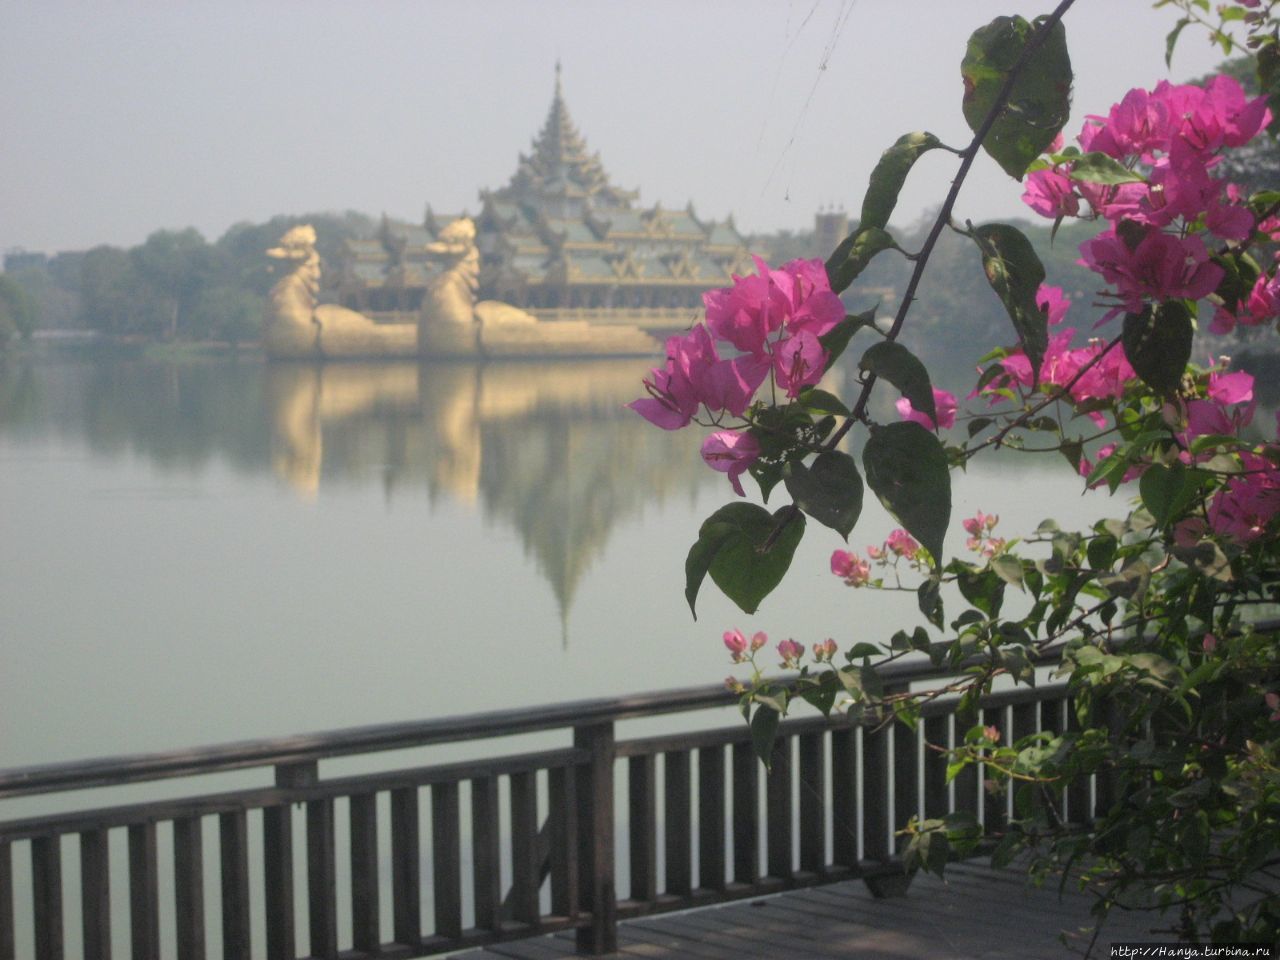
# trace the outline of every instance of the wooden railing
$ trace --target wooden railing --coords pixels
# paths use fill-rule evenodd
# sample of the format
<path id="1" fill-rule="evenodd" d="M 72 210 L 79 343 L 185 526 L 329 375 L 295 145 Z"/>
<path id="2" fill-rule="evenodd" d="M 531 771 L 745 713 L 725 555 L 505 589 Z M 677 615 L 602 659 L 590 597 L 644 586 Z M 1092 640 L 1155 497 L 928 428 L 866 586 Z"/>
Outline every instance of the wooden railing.
<path id="1" fill-rule="evenodd" d="M 953 701 L 933 701 L 915 731 L 899 723 L 857 726 L 843 717 L 794 719 L 781 725 L 768 775 L 755 758 L 746 725 L 616 740 L 617 724 L 637 718 L 726 707 L 733 699 L 719 686 L 241 743 L 196 750 L 0 771 L 0 798 L 18 798 L 244 770 L 273 771 L 272 785 L 29 817 L 0 823 L 0 960 L 59 960 L 63 957 L 202 960 L 207 954 L 227 958 L 410 958 L 571 928 L 583 954 L 613 951 L 618 919 L 862 876 L 879 896 L 906 889 L 893 831 L 914 815 L 969 809 L 993 826 L 1009 815 L 1008 797 L 983 791 L 981 771 L 970 768 L 947 785 L 945 756 L 924 745 L 954 743 Z M 984 703 L 982 720 L 1014 738 L 1040 729 L 1062 731 L 1071 718 L 1063 687 L 1051 686 L 999 692 Z M 343 776 L 322 776 L 321 763 L 337 758 L 476 740 L 478 759 Z M 496 737 L 560 730 L 559 747 L 496 757 Z M 939 676 L 927 666 L 895 665 L 885 671 L 891 690 Z M 1064 809 L 1074 821 L 1091 816 L 1091 784 L 1068 789 Z M 15 890 L 16 866 L 29 856 L 29 883 Z"/>

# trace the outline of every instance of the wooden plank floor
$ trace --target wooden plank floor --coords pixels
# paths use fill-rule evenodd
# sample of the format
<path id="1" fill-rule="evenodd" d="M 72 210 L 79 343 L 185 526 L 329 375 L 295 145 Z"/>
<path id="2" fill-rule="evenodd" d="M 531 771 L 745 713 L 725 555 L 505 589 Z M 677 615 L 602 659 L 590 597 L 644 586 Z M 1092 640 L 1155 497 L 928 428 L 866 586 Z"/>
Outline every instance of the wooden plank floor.
<path id="1" fill-rule="evenodd" d="M 907 896 L 875 901 L 861 881 L 850 881 L 733 904 L 628 921 L 619 925 L 619 952 L 609 955 L 616 960 L 893 960 L 1061 960 L 1082 953 L 1093 932 L 1088 898 L 1069 889 L 1059 898 L 1056 889 L 1031 889 L 1021 874 L 974 862 L 949 866 L 946 883 L 933 876 L 917 875 Z M 566 960 L 576 957 L 572 931 L 455 954 L 456 960 Z M 1099 935 L 1095 956 L 1106 957 L 1111 941 L 1171 942 L 1167 934 L 1151 933 L 1161 925 L 1157 915 L 1122 915 L 1117 910 Z M 1075 950 L 1068 950 L 1059 937 L 1069 931 Z"/>

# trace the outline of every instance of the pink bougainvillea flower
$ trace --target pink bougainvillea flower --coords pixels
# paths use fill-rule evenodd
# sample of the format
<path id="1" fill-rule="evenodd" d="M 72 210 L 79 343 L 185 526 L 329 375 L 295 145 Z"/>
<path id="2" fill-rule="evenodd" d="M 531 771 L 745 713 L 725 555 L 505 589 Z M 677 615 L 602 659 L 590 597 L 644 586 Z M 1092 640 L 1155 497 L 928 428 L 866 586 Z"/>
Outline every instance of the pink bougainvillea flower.
<path id="1" fill-rule="evenodd" d="M 735 492 L 740 496 L 746 496 L 739 477 L 760 457 L 761 449 L 755 437 L 748 432 L 727 430 L 710 434 L 704 441 L 701 447 L 702 458 L 712 469 L 729 474 L 728 478 Z"/>
<path id="2" fill-rule="evenodd" d="M 774 344 L 773 350 L 774 357 L 773 366 L 775 379 L 779 387 L 785 390 L 788 397 L 795 398 L 804 388 L 818 383 L 824 374 L 828 355 L 815 334 L 807 330 L 802 330 Z"/>
<path id="3" fill-rule="evenodd" d="M 949 429 L 955 425 L 958 403 L 955 394 L 936 388 L 932 388 L 936 412 L 938 416 L 937 424 L 924 412 L 915 410 L 908 398 L 902 396 L 896 401 L 895 406 L 901 419 L 916 422 L 930 430 Z"/>
<path id="4" fill-rule="evenodd" d="M 903 529 L 899 528 L 891 532 L 885 542 L 886 548 L 896 554 L 910 560 L 915 558 L 920 549 L 920 544 Z"/>
<path id="5" fill-rule="evenodd" d="M 1216 636 L 1212 633 L 1206 633 L 1202 640 L 1202 648 L 1205 653 L 1210 654 L 1215 653 L 1218 642 Z"/>
<path id="6" fill-rule="evenodd" d="M 1055 169 L 1041 169 L 1026 176 L 1026 188 L 1021 198 L 1031 209 L 1045 217 L 1053 219 L 1069 216 L 1073 217 L 1079 215 L 1079 198 L 1075 191 L 1073 183 L 1065 174 Z"/>
<path id="7" fill-rule="evenodd" d="M 1001 741 L 1001 734 L 999 728 L 994 725 L 988 725 L 983 728 L 983 735 L 985 739 L 997 744 Z"/>
<path id="8" fill-rule="evenodd" d="M 832 573 L 844 580 L 848 585 L 856 587 L 864 585 L 870 581 L 870 564 L 853 552 L 841 550 L 836 550 L 831 554 L 830 565 Z"/>
<path id="9" fill-rule="evenodd" d="M 1241 458 L 1245 472 L 1229 478 L 1213 497 L 1209 506 L 1207 518 L 1210 526 L 1216 534 L 1239 543 L 1249 543 L 1261 536 L 1280 511 L 1280 468 L 1267 459 L 1258 455 L 1246 453 Z"/>
<path id="10" fill-rule="evenodd" d="M 1206 391 L 1209 398 L 1220 404 L 1232 404 L 1247 403 L 1253 400 L 1255 378 L 1246 371 L 1213 371 L 1209 375 Z"/>
<path id="11" fill-rule="evenodd" d="M 1179 298 L 1198 300 L 1206 296 L 1216 288 L 1223 275 L 1223 269 L 1212 262 L 1200 236 L 1176 237 L 1150 227 L 1134 249 L 1130 249 L 1113 227 L 1081 245 L 1082 258 L 1079 263 L 1098 273 L 1115 288 L 1126 309 L 1138 313 L 1147 299 L 1161 300 Z"/>
<path id="12" fill-rule="evenodd" d="M 741 630 L 736 629 L 723 633 L 723 641 L 725 646 L 732 654 L 734 662 L 739 662 L 745 658 L 748 646 L 748 642 Z"/>
<path id="13" fill-rule="evenodd" d="M 787 669 L 797 667 L 804 654 L 804 646 L 793 639 L 788 639 L 778 643 L 777 650 L 782 659 L 780 666 Z"/>
<path id="14" fill-rule="evenodd" d="M 819 259 L 806 260 L 796 259 L 771 272 L 773 281 L 788 299 L 789 309 L 785 324 L 791 333 L 805 331 L 817 338 L 828 332 L 845 318 L 845 308 L 838 296 L 832 292 L 824 263 Z"/>
<path id="15" fill-rule="evenodd" d="M 767 342 L 770 335 L 781 328 L 791 309 L 791 305 L 786 295 L 773 279 L 772 272 L 763 260 L 756 258 L 758 274 L 742 277 L 734 275 L 732 287 L 709 291 L 703 294 L 707 327 L 717 339 L 730 343 L 741 352 L 761 356 L 767 352 Z"/>
<path id="16" fill-rule="evenodd" d="M 670 356 L 664 368 L 654 368 L 642 383 L 650 396 L 635 400 L 626 405 L 655 425 L 666 430 L 678 429 L 687 425 L 698 410 L 699 402 L 695 389 L 683 372 L 679 371 Z M 668 342 L 669 353 L 673 348 L 671 338 Z"/>
<path id="17" fill-rule="evenodd" d="M 1071 303 L 1065 296 L 1063 288 L 1042 283 L 1036 291 L 1036 304 L 1046 313 L 1048 326 L 1056 326 L 1063 321 Z"/>
<path id="18" fill-rule="evenodd" d="M 830 662 L 837 651 L 837 645 L 833 638 L 829 638 L 821 642 L 812 644 L 812 650 L 815 661 L 820 662 Z"/>

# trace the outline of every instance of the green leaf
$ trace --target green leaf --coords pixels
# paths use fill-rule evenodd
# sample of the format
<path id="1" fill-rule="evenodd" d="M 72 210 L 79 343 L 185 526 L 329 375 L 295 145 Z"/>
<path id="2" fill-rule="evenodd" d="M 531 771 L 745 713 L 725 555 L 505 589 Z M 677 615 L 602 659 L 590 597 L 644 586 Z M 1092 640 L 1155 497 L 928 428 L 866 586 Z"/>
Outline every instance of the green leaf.
<path id="1" fill-rule="evenodd" d="M 873 657 L 881 655 L 882 651 L 877 645 L 864 641 L 859 641 L 845 653 L 847 661 L 851 662 L 855 659 L 862 657 Z"/>
<path id="2" fill-rule="evenodd" d="M 1059 21 L 1023 65 L 1008 100 L 983 142 L 983 147 L 1010 176 L 1020 180 L 1029 165 L 1048 148 L 1069 117 L 1072 72 L 1063 25 Z M 971 35 L 961 69 L 964 81 L 963 113 L 970 128 L 976 133 L 994 106 L 1000 92 L 1037 28 L 1022 17 L 999 17 Z"/>
<path id="3" fill-rule="evenodd" d="M 921 583 L 917 590 L 918 608 L 930 623 L 939 629 L 943 629 L 944 617 L 944 610 L 941 595 L 939 579 L 933 577 Z"/>
<path id="4" fill-rule="evenodd" d="M 1179 37 L 1184 28 L 1192 22 L 1189 18 L 1181 18 L 1166 37 L 1166 49 L 1165 53 L 1166 67 L 1171 69 L 1171 61 Z"/>
<path id="5" fill-rule="evenodd" d="M 981 251 L 984 271 L 991 286 L 1001 300 L 1010 318 L 1023 349 L 1031 363 L 1033 374 L 1036 378 L 1048 343 L 1047 314 L 1039 306 L 1036 299 L 1038 288 L 1045 278 L 1045 270 L 1030 242 L 1023 233 L 1013 226 L 998 223 L 976 227 L 972 234 Z"/>
<path id="6" fill-rule="evenodd" d="M 1002 580 L 1011 585 L 1021 588 L 1023 583 L 1023 569 L 1021 561 L 1017 557 L 1001 554 L 990 559 L 990 567 Z"/>
<path id="7" fill-rule="evenodd" d="M 1191 314 L 1185 302 L 1175 300 L 1162 302 L 1153 309 L 1149 306 L 1140 313 L 1125 315 L 1122 333 L 1122 345 L 1127 359 L 1141 379 L 1154 389 L 1165 394 L 1172 394 L 1178 390 L 1191 355 L 1194 330 Z"/>
<path id="8" fill-rule="evenodd" d="M 946 452 L 937 437 L 916 422 L 904 421 L 873 428 L 862 454 L 867 483 L 883 505 L 930 553 L 936 567 L 941 564 L 944 540 L 951 513 L 951 489 Z"/>
<path id="9" fill-rule="evenodd" d="M 924 153 L 943 145 L 933 134 L 925 132 L 915 132 L 904 135 L 883 153 L 871 175 L 861 210 L 860 227 L 886 228 L 908 173 L 915 162 Z"/>
<path id="10" fill-rule="evenodd" d="M 839 293 L 846 289 L 876 255 L 895 246 L 893 238 L 881 228 L 870 226 L 860 228 L 841 243 L 826 262 L 826 268 L 831 288 L 834 292 Z"/>
<path id="11" fill-rule="evenodd" d="M 750 728 L 754 752 L 768 771 L 770 766 L 773 747 L 780 721 L 780 714 L 775 710 L 766 706 L 758 706 L 750 722 Z"/>
<path id="12" fill-rule="evenodd" d="M 818 455 L 810 468 L 798 461 L 788 463 L 784 469 L 784 482 L 796 505 L 815 520 L 839 532 L 846 542 L 860 515 L 863 501 L 863 482 L 852 457 L 840 451 L 827 451 Z"/>
<path id="13" fill-rule="evenodd" d="M 1143 474 L 1139 483 L 1139 491 L 1143 504 L 1151 514 L 1157 525 L 1162 527 L 1181 516 L 1186 507 L 1192 502 L 1208 478 L 1200 471 L 1188 468 L 1178 460 L 1167 466 L 1153 463 Z"/>
<path id="14" fill-rule="evenodd" d="M 859 368 L 886 380 L 899 390 L 910 402 L 915 411 L 927 414 L 933 422 L 937 423 L 937 414 L 930 377 L 923 363 L 906 348 L 896 341 L 885 340 L 871 346 L 863 355 L 859 363 Z"/>
<path id="15" fill-rule="evenodd" d="M 837 675 L 846 691 L 856 700 L 860 701 L 866 698 L 880 698 L 883 694 L 883 687 L 879 676 L 872 667 L 859 665 L 849 665 L 838 670 Z"/>
<path id="16" fill-rule="evenodd" d="M 1142 176 L 1130 170 L 1113 158 L 1101 152 L 1088 152 L 1072 162 L 1072 168 L 1069 175 L 1070 179 L 1082 182 L 1107 185 L 1114 185 L 1145 181 Z"/>
<path id="17" fill-rule="evenodd" d="M 829 392 L 815 388 L 807 388 L 799 394 L 798 400 L 810 414 L 822 415 L 831 414 L 849 417 L 850 412 L 840 399 Z"/>
<path id="18" fill-rule="evenodd" d="M 736 502 L 721 508 L 704 522 L 686 560 L 686 598 L 696 619 L 696 599 L 701 584 L 708 573 L 724 593 L 748 614 L 754 613 L 762 599 L 774 589 L 784 576 L 803 534 L 805 523 L 803 515 L 794 516 L 767 552 L 764 547 L 783 515 L 791 513 L 787 507 L 774 514 L 755 504 Z"/>
<path id="19" fill-rule="evenodd" d="M 830 369 L 844 352 L 854 335 L 866 326 L 874 329 L 876 308 L 861 313 L 848 315 L 833 328 L 819 337 L 819 341 L 827 355 L 826 369 Z"/>

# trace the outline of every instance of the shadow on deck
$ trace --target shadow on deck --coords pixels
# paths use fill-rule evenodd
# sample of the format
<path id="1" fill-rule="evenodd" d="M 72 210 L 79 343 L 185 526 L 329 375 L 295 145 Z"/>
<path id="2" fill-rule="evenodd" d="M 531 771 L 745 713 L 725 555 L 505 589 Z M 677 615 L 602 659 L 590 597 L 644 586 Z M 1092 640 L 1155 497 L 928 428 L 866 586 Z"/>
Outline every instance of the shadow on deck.
<path id="1" fill-rule="evenodd" d="M 1030 887 L 1023 872 L 996 869 L 977 861 L 949 865 L 945 882 L 934 876 L 917 875 L 907 896 L 875 900 L 860 880 L 798 890 L 765 898 L 624 922 L 618 926 L 618 952 L 607 957 L 659 960 L 781 960 L 1034 960 L 1056 960 L 1083 953 L 1094 933 L 1090 898 L 1074 891 Z M 458 960 L 568 960 L 576 957 L 573 931 L 504 944 L 453 955 Z M 1097 938 L 1095 956 L 1107 957 L 1109 942 L 1175 942 L 1150 931 L 1160 920 L 1157 916 L 1115 913 Z"/>

